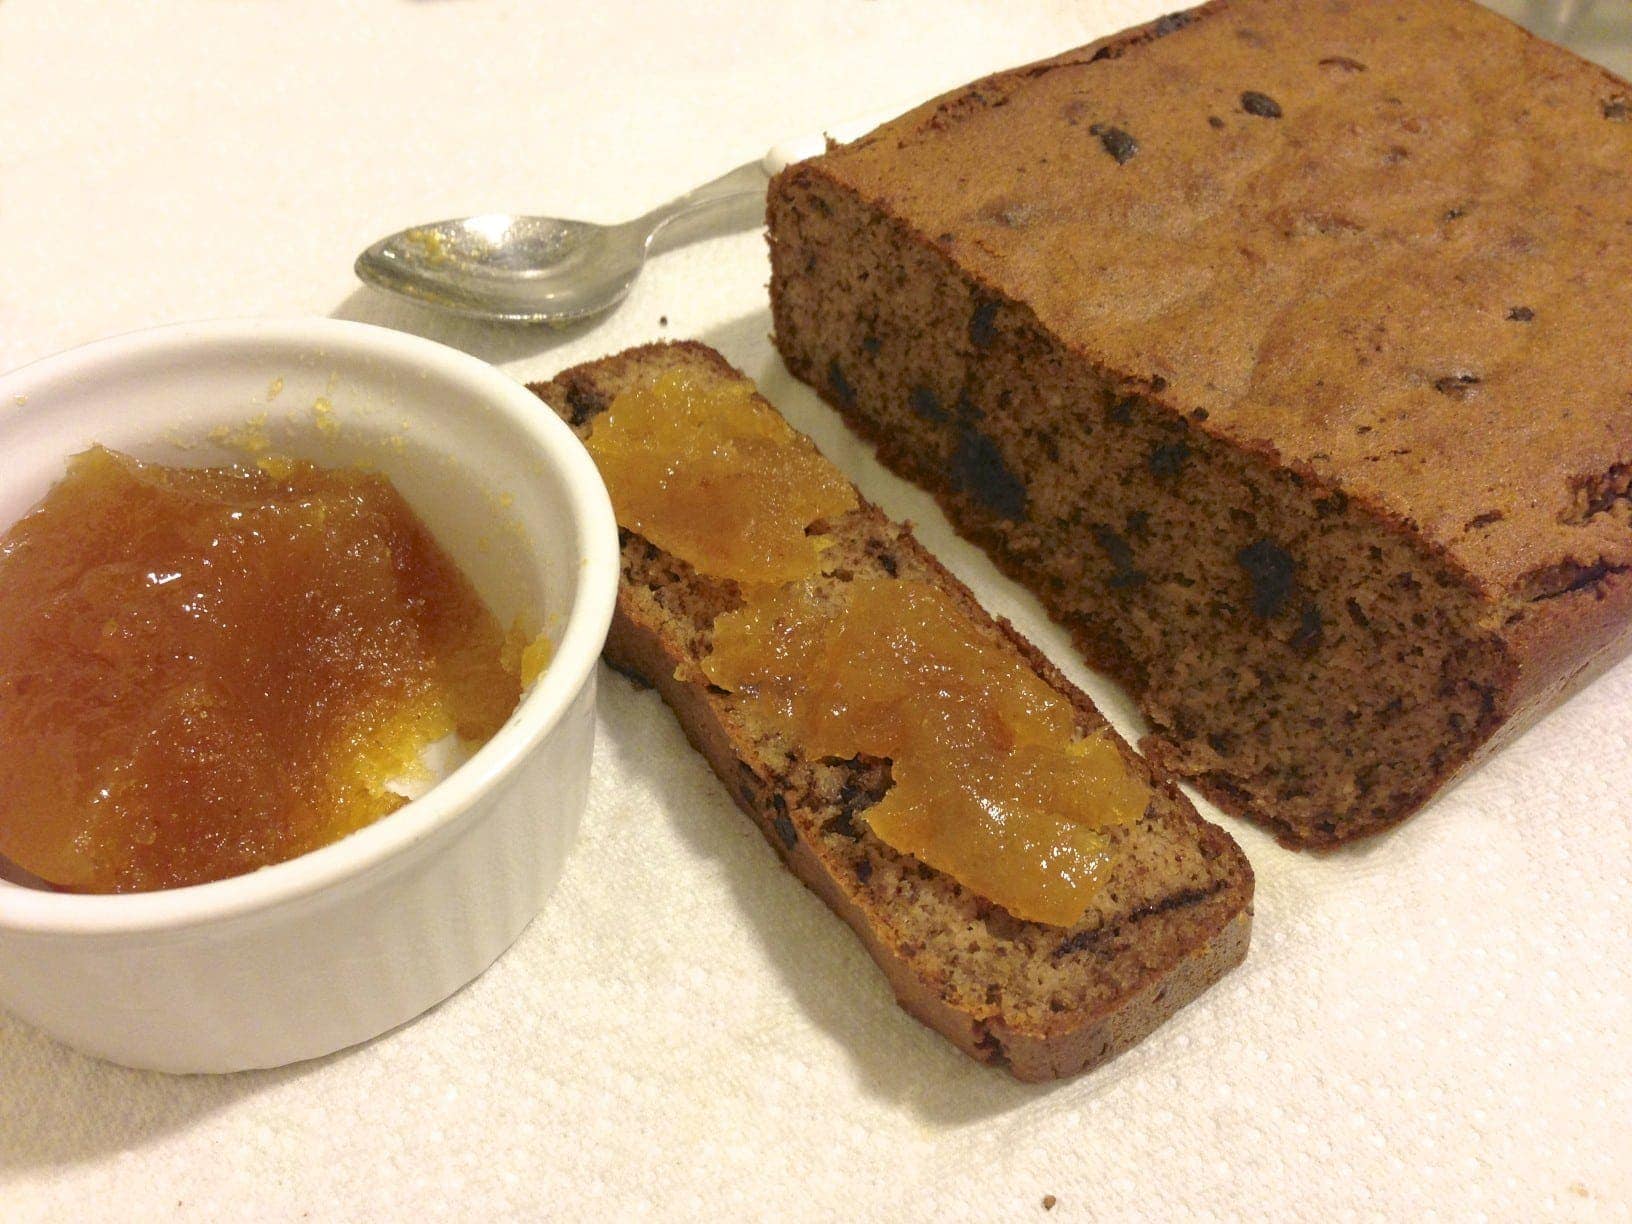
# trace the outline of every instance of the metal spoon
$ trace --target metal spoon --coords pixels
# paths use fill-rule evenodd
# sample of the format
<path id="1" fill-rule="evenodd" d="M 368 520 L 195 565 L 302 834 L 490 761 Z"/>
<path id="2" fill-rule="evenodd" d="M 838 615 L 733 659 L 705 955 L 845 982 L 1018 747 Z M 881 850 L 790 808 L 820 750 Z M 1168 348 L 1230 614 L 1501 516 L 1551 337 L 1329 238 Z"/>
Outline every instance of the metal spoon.
<path id="1" fill-rule="evenodd" d="M 363 282 L 429 306 L 468 317 L 516 322 L 541 322 L 562 326 L 608 311 L 627 295 L 660 235 L 666 248 L 704 235 L 763 224 L 764 191 L 771 177 L 789 163 L 819 154 L 825 147 L 826 134 L 813 134 L 777 145 L 765 155 L 631 221 L 616 225 L 534 216 L 489 214 L 411 227 L 372 244 L 356 259 L 355 272 Z M 876 116 L 837 126 L 830 133 L 836 140 L 854 139 L 882 121 Z"/>

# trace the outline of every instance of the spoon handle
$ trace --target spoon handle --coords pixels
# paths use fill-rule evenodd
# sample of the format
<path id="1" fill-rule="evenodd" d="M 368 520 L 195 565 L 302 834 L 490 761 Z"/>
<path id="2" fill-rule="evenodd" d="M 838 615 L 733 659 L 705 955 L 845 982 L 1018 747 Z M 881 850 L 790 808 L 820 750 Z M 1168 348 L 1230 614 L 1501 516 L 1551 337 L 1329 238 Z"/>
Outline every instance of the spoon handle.
<path id="1" fill-rule="evenodd" d="M 719 213 L 735 213 L 751 202 L 757 202 L 757 211 L 762 214 L 765 189 L 769 179 L 759 160 L 738 167 L 649 212 L 631 226 L 645 228 L 649 240 L 671 223 L 683 217 L 702 222 Z"/>
<path id="2" fill-rule="evenodd" d="M 823 131 L 797 137 L 774 146 L 758 161 L 747 163 L 647 213 L 630 226 L 646 234 L 648 242 L 678 219 L 687 218 L 686 231 L 710 232 L 716 228 L 713 224 L 725 214 L 747 226 L 761 221 L 764 192 L 770 178 L 791 163 L 818 155 L 826 149 L 829 138 L 840 143 L 858 138 L 892 116 L 876 112 L 838 123 Z M 672 245 L 676 235 L 665 235 L 665 245 Z"/>

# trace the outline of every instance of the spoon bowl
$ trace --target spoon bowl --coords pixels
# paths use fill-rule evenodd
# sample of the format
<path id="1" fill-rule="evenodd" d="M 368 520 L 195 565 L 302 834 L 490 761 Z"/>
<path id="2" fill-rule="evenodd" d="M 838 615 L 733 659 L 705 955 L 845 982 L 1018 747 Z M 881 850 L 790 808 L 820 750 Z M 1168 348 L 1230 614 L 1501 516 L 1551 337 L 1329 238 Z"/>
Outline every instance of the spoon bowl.
<path id="1" fill-rule="evenodd" d="M 522 322 L 550 322 L 565 325 L 609 310 L 626 296 L 643 267 L 651 229 L 638 222 L 614 226 L 544 217 L 486 214 L 411 227 L 374 243 L 358 256 L 354 270 L 361 280 L 382 289 L 463 316 Z"/>

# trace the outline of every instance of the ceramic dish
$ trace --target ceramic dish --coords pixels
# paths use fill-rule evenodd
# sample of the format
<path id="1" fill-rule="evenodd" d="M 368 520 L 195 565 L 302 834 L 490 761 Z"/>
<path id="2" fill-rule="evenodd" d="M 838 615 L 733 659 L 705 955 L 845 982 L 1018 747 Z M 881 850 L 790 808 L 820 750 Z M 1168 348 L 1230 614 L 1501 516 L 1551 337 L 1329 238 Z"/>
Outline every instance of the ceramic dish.
<path id="1" fill-rule="evenodd" d="M 500 732 L 426 794 L 365 829 L 302 857 L 228 880 L 149 894 L 72 896 L 29 886 L 17 872 L 0 881 L 0 1005 L 71 1045 L 123 1064 L 172 1071 L 223 1071 L 285 1064 L 361 1042 L 414 1017 L 477 976 L 519 935 L 557 880 L 583 805 L 591 759 L 596 660 L 610 622 L 618 569 L 618 539 L 607 495 L 591 461 L 567 428 L 519 385 L 475 358 L 418 338 L 357 323 L 321 320 L 224 322 L 168 327 L 91 344 L 0 377 L 0 526 L 15 522 L 63 473 L 67 456 L 96 442 L 166 463 L 214 464 L 268 449 L 330 465 L 366 463 L 388 475 L 505 624 L 523 609 L 539 617 L 555 648 L 552 660 Z"/>

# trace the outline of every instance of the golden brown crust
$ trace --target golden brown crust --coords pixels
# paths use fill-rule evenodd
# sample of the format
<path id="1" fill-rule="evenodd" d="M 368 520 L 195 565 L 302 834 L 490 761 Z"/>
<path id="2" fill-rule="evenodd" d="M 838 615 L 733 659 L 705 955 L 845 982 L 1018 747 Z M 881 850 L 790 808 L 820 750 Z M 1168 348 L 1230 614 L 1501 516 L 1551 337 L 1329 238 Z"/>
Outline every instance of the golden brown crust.
<path id="1" fill-rule="evenodd" d="M 1116 983 L 1073 1010 L 1034 1016 L 973 1005 L 955 992 L 932 958 L 909 946 L 890 914 L 890 903 L 859 887 L 811 831 L 819 823 L 817 814 L 798 810 L 799 796 L 786 790 L 731 714 L 728 696 L 712 692 L 695 672 L 693 652 L 681 635 L 655 615 L 625 580 L 606 649 L 608 662 L 656 686 L 695 745 L 791 870 L 851 926 L 885 974 L 903 1008 L 978 1060 L 1004 1063 L 1019 1079 L 1038 1080 L 1079 1073 L 1129 1047 L 1244 957 L 1250 932 L 1253 873 L 1226 833 L 1204 822 L 1172 783 L 1158 781 L 1149 826 L 1211 865 L 1208 887 L 1162 891 L 1149 878 L 1130 878 L 1121 887 L 1154 898 L 1103 929 L 1077 933 L 1075 954 L 1090 958 L 1082 972 Z M 635 374 L 685 363 L 734 379 L 743 377 L 712 350 L 693 342 L 648 346 L 572 369 L 532 389 L 570 421 L 580 426 L 606 402 L 607 392 Z M 904 531 L 893 543 L 903 564 L 934 577 L 968 613 L 1007 639 L 1038 673 L 1072 702 L 1085 727 L 1104 723 L 1090 701 L 1006 622 L 989 619 L 963 585 Z M 1129 853 L 1125 873 L 1150 873 L 1152 866 Z M 873 506 L 864 503 L 859 515 L 895 530 Z M 1144 762 L 1120 745 L 1140 771 L 1149 771 Z"/>
<path id="2" fill-rule="evenodd" d="M 1517 662 L 1504 719 L 1520 727 L 1605 652 L 1623 650 L 1632 596 L 1627 470 L 1632 461 L 1632 398 L 1621 357 L 1632 341 L 1632 86 L 1467 0 L 1218 1 L 952 92 L 787 175 L 825 177 L 909 228 L 979 285 L 1098 367 L 1213 437 L 1333 491 L 1448 561 L 1486 601 Z"/>

